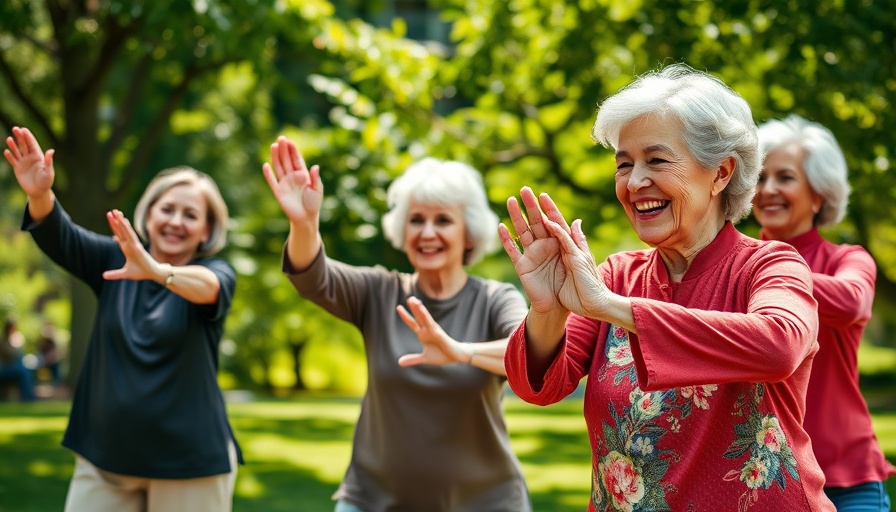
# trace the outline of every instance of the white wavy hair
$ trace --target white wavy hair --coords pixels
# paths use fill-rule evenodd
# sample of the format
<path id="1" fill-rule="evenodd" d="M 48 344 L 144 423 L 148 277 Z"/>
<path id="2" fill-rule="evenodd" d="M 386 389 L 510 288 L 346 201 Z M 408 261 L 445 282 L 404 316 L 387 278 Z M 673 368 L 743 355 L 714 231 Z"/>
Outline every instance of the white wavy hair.
<path id="1" fill-rule="evenodd" d="M 639 76 L 636 80 L 605 100 L 600 106 L 592 132 L 592 138 L 607 147 L 618 149 L 619 135 L 625 125 L 636 118 L 650 114 L 671 115 L 680 120 L 683 128 L 681 137 L 695 159 L 703 168 L 716 169 L 727 158 L 734 157 L 736 164 L 730 181 L 722 193 L 722 205 L 726 220 L 737 222 L 749 214 L 762 162 L 762 156 L 757 141 L 756 128 L 748 103 L 719 79 L 680 63 Z"/>
<path id="2" fill-rule="evenodd" d="M 766 155 L 783 146 L 794 143 L 804 150 L 806 154 L 802 166 L 810 185 L 815 192 L 822 196 L 824 200 L 819 211 L 814 218 L 814 226 L 826 226 L 840 223 L 846 212 L 851 189 L 847 177 L 848 171 L 845 158 L 832 132 L 820 124 L 809 121 L 793 113 L 782 120 L 770 120 L 760 125 L 758 130 L 759 144 Z"/>
<path id="3" fill-rule="evenodd" d="M 414 200 L 422 204 L 443 206 L 462 205 L 467 237 L 473 247 L 464 255 L 464 265 L 476 264 L 484 255 L 498 248 L 497 228 L 499 221 L 498 216 L 491 210 L 480 172 L 464 163 L 427 157 L 409 166 L 387 189 L 387 203 L 390 210 L 381 218 L 385 238 L 397 249 L 404 251 L 405 233 L 410 202 Z"/>

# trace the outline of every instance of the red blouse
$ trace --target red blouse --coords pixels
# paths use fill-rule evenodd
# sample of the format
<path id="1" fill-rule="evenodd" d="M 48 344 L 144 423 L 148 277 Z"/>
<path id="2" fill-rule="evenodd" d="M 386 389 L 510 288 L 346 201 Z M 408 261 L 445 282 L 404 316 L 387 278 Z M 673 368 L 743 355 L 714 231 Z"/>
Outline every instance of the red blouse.
<path id="1" fill-rule="evenodd" d="M 672 282 L 657 251 L 652 249 L 612 255 L 601 267 L 605 281 L 614 292 L 631 298 L 638 335 L 607 323 L 573 315 L 567 320 L 566 337 L 553 363 L 542 373 L 527 361 L 524 323 L 511 337 L 505 360 L 510 386 L 523 400 L 541 405 L 557 402 L 575 390 L 581 378 L 587 376 L 584 412 L 592 448 L 592 492 L 588 511 L 835 511 L 822 489 L 824 479 L 801 424 L 812 357 L 818 348 L 816 303 L 811 293 L 811 275 L 804 261 L 790 246 L 777 242 L 761 242 L 741 234 L 728 222 L 713 242 L 695 258 L 681 282 Z"/>
<path id="2" fill-rule="evenodd" d="M 814 453 L 826 477 L 826 486 L 846 487 L 864 483 L 884 481 L 896 471 L 885 459 L 874 433 L 870 415 L 859 386 L 857 354 L 863 332 L 872 314 L 876 273 L 876 264 L 864 248 L 853 245 L 838 245 L 825 240 L 815 228 L 786 242 L 799 251 L 813 272 L 813 294 L 818 302 L 820 348 L 814 360 L 808 388 L 804 426 L 812 439 Z"/>

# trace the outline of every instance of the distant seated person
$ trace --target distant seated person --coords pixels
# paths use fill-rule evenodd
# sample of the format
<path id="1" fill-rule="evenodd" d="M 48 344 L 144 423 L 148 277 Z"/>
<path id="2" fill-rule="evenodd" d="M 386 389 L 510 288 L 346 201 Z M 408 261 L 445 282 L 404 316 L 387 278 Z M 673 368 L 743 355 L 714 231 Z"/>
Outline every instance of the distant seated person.
<path id="1" fill-rule="evenodd" d="M 49 371 L 52 387 L 57 387 L 61 382 L 61 354 L 58 344 L 56 340 L 55 329 L 52 323 L 45 321 L 41 328 L 40 338 L 37 344 L 38 362 L 39 368 L 45 368 Z"/>
<path id="2" fill-rule="evenodd" d="M 16 321 L 12 319 L 6 319 L 3 335 L 0 339 L 0 385 L 5 387 L 11 384 L 18 387 L 21 401 L 31 401 L 35 400 L 34 385 L 34 376 L 32 371 L 25 366 L 23 349 L 24 337 L 18 329 Z"/>

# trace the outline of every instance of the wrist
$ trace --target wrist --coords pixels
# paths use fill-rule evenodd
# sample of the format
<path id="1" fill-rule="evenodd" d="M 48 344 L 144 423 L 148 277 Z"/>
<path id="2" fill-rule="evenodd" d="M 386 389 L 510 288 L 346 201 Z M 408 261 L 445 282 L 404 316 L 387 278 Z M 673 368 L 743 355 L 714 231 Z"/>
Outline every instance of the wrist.
<path id="1" fill-rule="evenodd" d="M 160 264 L 160 272 L 159 274 L 160 278 L 158 282 L 167 288 L 171 287 L 175 281 L 175 270 L 173 265 L 166 263 Z"/>
<path id="2" fill-rule="evenodd" d="M 470 348 L 468 352 L 468 357 L 466 361 L 466 364 L 471 366 L 473 365 L 473 361 L 476 354 L 476 349 L 474 344 L 470 342 Z"/>

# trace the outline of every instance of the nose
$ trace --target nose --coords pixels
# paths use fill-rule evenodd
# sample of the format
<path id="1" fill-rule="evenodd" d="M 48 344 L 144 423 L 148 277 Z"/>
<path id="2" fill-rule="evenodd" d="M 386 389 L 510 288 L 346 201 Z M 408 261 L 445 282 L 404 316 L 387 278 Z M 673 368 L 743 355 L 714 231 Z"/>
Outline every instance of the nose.
<path id="1" fill-rule="evenodd" d="M 435 236 L 436 231 L 434 223 L 431 221 L 426 221 L 423 226 L 421 233 L 421 237 L 430 237 Z"/>
<path id="2" fill-rule="evenodd" d="M 763 181 L 760 181 L 757 185 L 757 192 L 761 193 L 770 194 L 774 193 L 777 189 L 777 185 L 776 181 L 772 178 L 767 178 Z"/>
<path id="3" fill-rule="evenodd" d="M 651 182 L 648 170 L 645 165 L 635 163 L 628 177 L 627 188 L 631 191 L 636 191 L 642 188 L 650 187 Z"/>
<path id="4" fill-rule="evenodd" d="M 179 212 L 180 211 L 176 211 L 169 215 L 168 222 L 170 224 L 179 225 L 183 223 L 183 213 Z"/>

